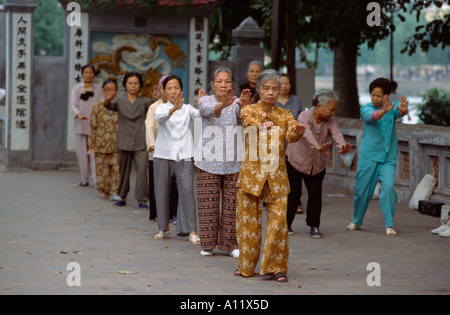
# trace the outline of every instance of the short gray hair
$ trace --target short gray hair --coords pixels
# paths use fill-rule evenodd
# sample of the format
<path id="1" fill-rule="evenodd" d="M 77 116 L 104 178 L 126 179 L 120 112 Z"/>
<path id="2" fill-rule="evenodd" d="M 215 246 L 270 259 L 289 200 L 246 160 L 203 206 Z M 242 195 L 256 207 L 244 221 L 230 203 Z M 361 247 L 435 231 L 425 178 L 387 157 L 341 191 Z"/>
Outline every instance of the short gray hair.
<path id="1" fill-rule="evenodd" d="M 224 72 L 228 73 L 230 75 L 231 81 L 233 81 L 233 77 L 232 73 L 230 69 L 226 67 L 221 67 L 223 66 L 219 67 L 214 71 L 211 82 L 212 83 L 214 82 L 216 77 L 217 77 L 218 73 L 223 71 Z"/>
<path id="2" fill-rule="evenodd" d="M 259 75 L 256 87 L 256 89 L 258 92 L 260 88 L 266 81 L 271 80 L 275 80 L 280 88 L 281 86 L 281 82 L 279 73 L 277 71 L 270 69 L 264 71 Z"/>
<path id="3" fill-rule="evenodd" d="M 264 67 L 262 63 L 263 62 L 261 62 L 257 60 L 254 60 L 250 62 L 249 63 L 247 67 L 247 72 L 248 70 L 249 69 L 251 65 L 255 65 L 255 64 L 260 66 L 263 71 Z"/>
<path id="4" fill-rule="evenodd" d="M 312 105 L 316 107 L 319 103 L 325 106 L 331 101 L 335 101 L 339 102 L 339 98 L 338 93 L 334 91 L 329 89 L 322 89 L 315 95 L 314 96 L 312 100 Z"/>

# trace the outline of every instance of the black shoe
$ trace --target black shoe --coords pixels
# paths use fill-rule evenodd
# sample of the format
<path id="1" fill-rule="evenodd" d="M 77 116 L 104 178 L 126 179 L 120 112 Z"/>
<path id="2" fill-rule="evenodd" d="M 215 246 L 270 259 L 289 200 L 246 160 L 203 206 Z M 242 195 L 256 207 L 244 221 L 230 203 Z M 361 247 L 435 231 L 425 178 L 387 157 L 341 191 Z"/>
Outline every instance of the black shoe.
<path id="1" fill-rule="evenodd" d="M 75 187 L 88 187 L 89 185 L 88 181 L 87 183 L 82 183 L 81 181 L 79 182 L 78 182 L 72 185 Z"/>
<path id="2" fill-rule="evenodd" d="M 310 234 L 312 238 L 314 238 L 318 239 L 323 237 L 323 235 L 320 231 L 318 227 L 311 227 Z"/>

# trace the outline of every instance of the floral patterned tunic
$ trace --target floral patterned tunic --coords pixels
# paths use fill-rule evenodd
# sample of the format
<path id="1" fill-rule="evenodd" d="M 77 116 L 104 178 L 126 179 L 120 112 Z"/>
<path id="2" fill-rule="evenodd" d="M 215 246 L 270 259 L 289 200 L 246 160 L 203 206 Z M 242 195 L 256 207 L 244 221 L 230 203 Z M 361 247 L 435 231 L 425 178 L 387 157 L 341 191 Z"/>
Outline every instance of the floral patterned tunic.
<path id="1" fill-rule="evenodd" d="M 90 130 L 88 138 L 88 145 L 90 149 L 95 149 L 97 153 L 106 154 L 117 153 L 116 139 L 117 135 L 118 123 L 118 116 L 117 112 L 112 111 L 105 108 L 103 102 L 99 102 L 93 106 L 89 122 L 90 126 Z"/>
<path id="2" fill-rule="evenodd" d="M 287 176 L 285 154 L 286 142 L 295 142 L 302 138 L 293 131 L 297 123 L 290 111 L 274 105 L 267 114 L 260 101 L 256 104 L 244 106 L 241 112 L 241 119 L 245 132 L 245 160 L 241 162 L 241 166 L 240 173 L 237 184 L 243 191 L 256 196 L 260 195 L 267 180 L 270 189 L 272 198 L 276 198 L 289 195 L 290 190 L 289 181 Z M 272 121 L 275 125 L 267 132 L 261 132 L 258 125 L 267 121 Z"/>

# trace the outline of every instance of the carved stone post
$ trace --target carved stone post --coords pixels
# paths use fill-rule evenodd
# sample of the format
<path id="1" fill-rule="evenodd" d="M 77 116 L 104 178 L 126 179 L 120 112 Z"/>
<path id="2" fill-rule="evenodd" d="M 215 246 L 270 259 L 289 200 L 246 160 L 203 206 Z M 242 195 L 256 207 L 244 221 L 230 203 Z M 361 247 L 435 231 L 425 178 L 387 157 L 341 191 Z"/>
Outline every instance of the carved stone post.
<path id="1" fill-rule="evenodd" d="M 254 60 L 257 60 L 264 64 L 264 48 L 261 47 L 261 42 L 265 35 L 265 31 L 258 26 L 255 20 L 248 16 L 237 28 L 232 31 L 232 34 L 236 41 L 236 46 L 232 47 L 231 52 L 231 57 L 235 67 L 234 80 L 236 85 L 240 85 L 247 82 L 247 78 L 246 76 L 248 63 Z"/>
<path id="2" fill-rule="evenodd" d="M 32 75 L 33 71 L 33 13 L 37 6 L 36 0 L 4 0 L 6 39 L 6 77 L 5 126 L 3 143 L 2 162 L 6 167 L 25 167 L 29 165 L 31 161 L 31 132 L 33 103 L 31 105 L 33 81 Z"/>

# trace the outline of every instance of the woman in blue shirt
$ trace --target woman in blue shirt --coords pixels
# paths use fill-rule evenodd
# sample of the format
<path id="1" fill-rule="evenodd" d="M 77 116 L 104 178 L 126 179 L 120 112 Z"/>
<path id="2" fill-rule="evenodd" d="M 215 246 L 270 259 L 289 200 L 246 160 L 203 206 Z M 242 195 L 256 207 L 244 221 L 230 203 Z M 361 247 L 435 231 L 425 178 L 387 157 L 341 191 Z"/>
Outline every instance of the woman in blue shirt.
<path id="1" fill-rule="evenodd" d="M 361 118 L 364 122 L 364 132 L 359 152 L 358 167 L 356 177 L 354 203 L 354 210 L 353 221 L 347 226 L 346 231 L 358 230 L 362 224 L 367 209 L 373 194 L 377 180 L 378 179 L 381 184 L 380 206 L 385 220 L 386 234 L 393 237 L 397 234 L 393 227 L 393 221 L 395 210 L 395 206 L 398 196 L 394 188 L 394 176 L 396 169 L 398 149 L 398 143 L 395 124 L 395 120 L 408 113 L 408 100 L 404 94 L 399 102 L 390 102 L 389 97 L 391 89 L 391 84 L 388 79 L 378 78 L 370 83 L 369 88 L 371 102 L 361 108 Z"/>

